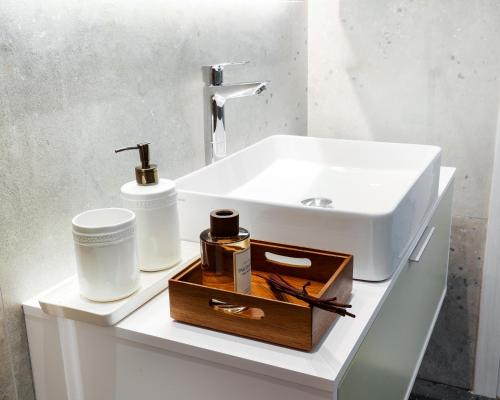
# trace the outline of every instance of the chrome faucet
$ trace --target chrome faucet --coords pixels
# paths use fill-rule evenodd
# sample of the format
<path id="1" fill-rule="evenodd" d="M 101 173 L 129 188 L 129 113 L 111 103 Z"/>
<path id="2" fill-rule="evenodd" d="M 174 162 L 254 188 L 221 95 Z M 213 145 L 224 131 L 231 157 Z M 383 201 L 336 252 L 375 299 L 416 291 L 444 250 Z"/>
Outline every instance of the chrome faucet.
<path id="1" fill-rule="evenodd" d="M 256 82 L 224 84 L 223 79 L 223 75 L 224 67 L 234 65 L 242 65 L 248 62 L 229 62 L 203 67 L 204 77 L 206 83 L 204 93 L 205 133 L 205 151 L 206 165 L 226 157 L 226 133 L 224 111 L 224 107 L 227 100 L 235 98 L 257 95 L 264 91 L 269 83 L 268 81 Z"/>

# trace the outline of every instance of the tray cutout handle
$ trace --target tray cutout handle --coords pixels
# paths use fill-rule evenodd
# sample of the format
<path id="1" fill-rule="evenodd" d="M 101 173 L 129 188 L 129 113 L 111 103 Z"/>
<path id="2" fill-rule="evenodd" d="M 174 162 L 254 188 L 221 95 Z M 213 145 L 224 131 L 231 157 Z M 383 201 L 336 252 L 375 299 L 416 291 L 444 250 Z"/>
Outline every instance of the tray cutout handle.
<path id="1" fill-rule="evenodd" d="M 265 314 L 263 310 L 259 308 L 236 305 L 230 304 L 213 298 L 209 300 L 208 304 L 214 311 L 228 315 L 241 318 L 245 318 L 249 319 L 260 320 L 264 318 Z"/>
<path id="2" fill-rule="evenodd" d="M 264 254 L 267 261 L 280 265 L 288 267 L 299 268 L 309 268 L 313 265 L 309 258 L 300 258 L 284 256 L 266 251 Z"/>

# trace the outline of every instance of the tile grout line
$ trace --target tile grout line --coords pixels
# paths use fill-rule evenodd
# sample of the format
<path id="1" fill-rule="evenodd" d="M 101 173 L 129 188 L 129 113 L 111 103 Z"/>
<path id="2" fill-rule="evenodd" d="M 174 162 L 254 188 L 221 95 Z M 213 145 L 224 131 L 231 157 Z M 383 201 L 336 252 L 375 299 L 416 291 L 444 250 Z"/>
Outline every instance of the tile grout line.
<path id="1" fill-rule="evenodd" d="M 441 385 L 457 389 L 462 390 L 468 392 L 470 392 L 470 390 L 464 387 L 457 386 L 444 383 L 427 379 L 423 378 L 418 378 L 419 380 L 427 382 L 438 385 Z"/>

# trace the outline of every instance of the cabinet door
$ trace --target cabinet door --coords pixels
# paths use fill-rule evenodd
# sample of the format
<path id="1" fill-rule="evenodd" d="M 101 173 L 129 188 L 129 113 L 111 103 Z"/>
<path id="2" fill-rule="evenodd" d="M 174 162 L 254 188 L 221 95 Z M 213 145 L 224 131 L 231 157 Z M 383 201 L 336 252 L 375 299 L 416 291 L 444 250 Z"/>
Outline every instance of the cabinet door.
<path id="1" fill-rule="evenodd" d="M 422 355 L 425 350 L 443 296 L 446 291 L 446 284 L 449 248 L 451 213 L 452 185 L 442 198 L 438 207 L 426 230 L 428 232 L 434 228 L 433 233 L 423 250 L 418 262 L 410 261 L 404 266 L 393 287 L 339 385 L 337 395 L 338 400 L 402 400 L 407 398 L 416 372 L 420 365 Z M 425 242 L 425 231 L 417 247 Z"/>

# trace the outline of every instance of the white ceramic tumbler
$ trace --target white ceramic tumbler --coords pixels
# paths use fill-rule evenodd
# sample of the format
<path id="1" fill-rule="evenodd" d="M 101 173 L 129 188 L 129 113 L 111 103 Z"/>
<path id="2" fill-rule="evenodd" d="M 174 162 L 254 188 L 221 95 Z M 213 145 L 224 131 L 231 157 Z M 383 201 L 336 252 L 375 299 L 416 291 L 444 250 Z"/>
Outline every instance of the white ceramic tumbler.
<path id="1" fill-rule="evenodd" d="M 129 296 L 139 288 L 139 273 L 136 238 L 136 216 L 131 210 L 120 208 L 104 208 L 86 211 L 74 217 L 72 221 L 79 286 L 81 295 L 91 300 L 100 302 L 113 301 Z"/>

